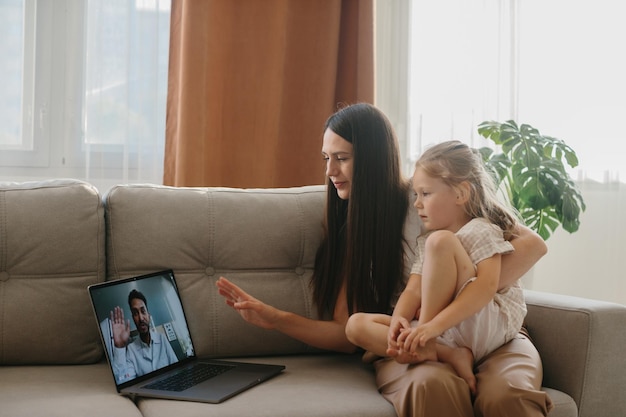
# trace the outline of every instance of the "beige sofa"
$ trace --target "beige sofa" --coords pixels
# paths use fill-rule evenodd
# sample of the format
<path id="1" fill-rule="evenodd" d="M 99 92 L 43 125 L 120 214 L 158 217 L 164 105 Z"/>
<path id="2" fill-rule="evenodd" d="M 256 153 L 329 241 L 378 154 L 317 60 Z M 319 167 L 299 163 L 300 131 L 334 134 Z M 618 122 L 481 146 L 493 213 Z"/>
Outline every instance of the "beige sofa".
<path id="1" fill-rule="evenodd" d="M 360 362 L 359 356 L 320 352 L 279 333 L 252 327 L 230 310 L 216 292 L 214 281 L 223 274 L 268 303 L 315 318 L 308 285 L 316 249 L 320 241 L 324 194 L 322 186 L 282 189 L 173 188 L 160 186 L 120 185 L 102 195 L 87 183 L 68 179 L 27 183 L 0 183 L 0 416 L 145 416 L 149 417 L 222 416 L 359 416 L 394 416 L 394 409 L 377 392 L 371 367 Z M 86 288 L 89 284 L 167 268 L 173 268 L 176 274 L 198 352 L 202 356 L 245 358 L 250 361 L 286 364 L 285 373 L 219 405 L 149 399 L 132 400 L 118 395 L 105 362 Z M 527 291 L 528 327 L 544 360 L 544 384 L 557 406 L 549 416 L 613 417 L 626 415 L 626 356 L 625 307 L 607 302 Z"/>

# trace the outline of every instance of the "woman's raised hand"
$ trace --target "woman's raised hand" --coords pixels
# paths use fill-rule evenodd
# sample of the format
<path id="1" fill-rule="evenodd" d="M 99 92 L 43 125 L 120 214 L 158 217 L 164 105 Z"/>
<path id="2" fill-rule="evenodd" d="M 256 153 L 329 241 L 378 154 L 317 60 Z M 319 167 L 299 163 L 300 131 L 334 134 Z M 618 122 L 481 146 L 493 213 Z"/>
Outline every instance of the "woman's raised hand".
<path id="1" fill-rule="evenodd" d="M 221 276 L 216 282 L 219 294 L 224 297 L 227 304 L 238 312 L 245 321 L 265 329 L 274 329 L 276 325 L 278 310 L 273 307 L 268 305 L 253 297 L 234 284 Z"/>

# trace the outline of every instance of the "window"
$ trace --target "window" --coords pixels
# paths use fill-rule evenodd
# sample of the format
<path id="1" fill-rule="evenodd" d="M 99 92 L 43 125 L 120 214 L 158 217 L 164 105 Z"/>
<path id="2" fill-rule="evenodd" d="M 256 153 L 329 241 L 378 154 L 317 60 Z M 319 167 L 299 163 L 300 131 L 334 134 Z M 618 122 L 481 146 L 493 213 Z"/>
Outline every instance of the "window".
<path id="1" fill-rule="evenodd" d="M 577 151 L 580 161 L 580 169 L 575 171 L 578 178 L 606 182 L 626 181 L 626 131 L 620 127 L 626 111 L 626 61 L 623 55 L 626 27 L 623 23 L 626 18 L 626 9 L 612 0 L 582 1 L 551 0 L 547 2 L 538 0 L 519 1 L 519 96 L 518 103 L 520 120 L 528 121 L 543 132 L 564 140 Z"/>
<path id="2" fill-rule="evenodd" d="M 0 6 L 0 31 L 8 41 L 0 46 L 7 63 L 0 71 L 3 80 L 11 80 L 1 85 L 0 114 L 0 178 L 15 181 L 46 178 L 69 177 L 84 179 L 104 188 L 117 182 L 162 182 L 169 39 L 169 20 L 171 0 L 89 0 L 85 1 L 59 0 L 4 0 Z"/>
<path id="3" fill-rule="evenodd" d="M 1 82 L 0 86 L 0 164 L 11 166 L 27 163 L 34 166 L 43 165 L 45 161 L 45 152 L 46 146 L 41 143 L 45 140 L 46 133 L 42 128 L 45 121 L 47 103 L 46 99 L 47 89 L 43 86 L 37 91 L 36 86 L 41 83 L 39 75 L 35 71 L 35 62 L 44 61 L 45 57 L 36 55 L 35 45 L 39 42 L 43 46 L 45 45 L 48 26 L 43 18 L 41 27 L 37 31 L 35 18 L 37 5 L 36 0 L 8 0 L 0 3 L 0 31 L 4 40 L 0 46 L 4 64 L 0 69 Z M 28 162 L 25 161 L 24 155 L 28 155 Z"/>
<path id="4" fill-rule="evenodd" d="M 0 97 L 4 97 L 1 103 L 0 116 L 0 146 L 1 150 L 16 149 L 32 149 L 32 134 L 22 132 L 29 118 L 25 116 L 30 112 L 23 110 L 32 108 L 33 83 L 32 72 L 25 73 L 23 69 L 32 67 L 33 38 L 34 34 L 32 19 L 26 21 L 25 16 L 33 13 L 25 13 L 26 4 L 24 0 L 11 0 L 0 3 L 0 35 L 4 41 L 0 45 L 0 55 L 5 57 L 4 64 L 0 69 L 0 77 L 3 81 L 0 85 Z M 27 5 L 32 6 L 32 2 Z"/>
<path id="5" fill-rule="evenodd" d="M 510 119 L 533 125 L 543 133 L 563 140 L 577 152 L 581 164 L 571 172 L 575 178 L 600 180 L 626 179 L 626 133 L 618 126 L 626 109 L 623 99 L 626 95 L 626 63 L 621 54 L 626 28 L 622 23 L 626 17 L 626 10 L 610 0 L 589 1 L 485 0 L 481 2 L 421 0 L 414 1 L 399 0 L 392 2 L 377 1 L 379 51 L 389 50 L 393 39 L 407 37 L 408 72 L 403 91 L 408 91 L 407 111 L 403 113 L 387 103 L 382 107 L 403 129 L 399 129 L 400 140 L 406 140 L 403 153 L 409 167 L 427 144 L 455 138 L 479 147 L 487 143 L 476 132 L 477 125 L 484 120 L 504 121 Z M 382 70 L 378 79 L 377 99 L 385 94 L 396 74 Z M 395 8 L 400 24 L 380 18 Z M 401 67 L 405 58 L 392 56 L 389 66 Z"/>
<path id="6" fill-rule="evenodd" d="M 410 59 L 409 97 L 410 123 L 408 156 L 413 163 L 427 145 L 455 138 L 475 146 L 486 145 L 476 132 L 477 124 L 487 119 L 503 120 L 514 117 L 511 92 L 512 87 L 510 33 L 505 15 L 511 12 L 505 8 L 507 1 L 487 0 L 479 3 L 462 1 L 440 2 L 427 0 L 412 3 L 410 27 L 411 48 L 409 53 Z"/>

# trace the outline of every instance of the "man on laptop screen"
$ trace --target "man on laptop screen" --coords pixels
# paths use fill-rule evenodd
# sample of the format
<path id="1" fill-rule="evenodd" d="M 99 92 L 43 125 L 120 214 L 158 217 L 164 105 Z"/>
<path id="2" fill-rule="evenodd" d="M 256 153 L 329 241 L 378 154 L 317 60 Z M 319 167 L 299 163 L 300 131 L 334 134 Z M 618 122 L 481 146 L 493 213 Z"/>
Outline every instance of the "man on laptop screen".
<path id="1" fill-rule="evenodd" d="M 180 305 L 174 284 L 168 275 L 164 274 L 149 280 L 128 281 L 117 286 L 110 286 L 102 289 L 98 297 L 100 323 L 116 384 L 120 384 L 177 362 L 193 355 L 193 349 L 182 309 Z M 132 317 L 132 324 L 128 317 Z"/>
<path id="2" fill-rule="evenodd" d="M 116 379 L 121 382 L 143 375 L 171 364 L 178 360 L 165 334 L 152 329 L 152 322 L 148 307 L 148 302 L 144 294 L 134 288 L 128 295 L 128 303 L 138 335 L 135 339 L 131 341 L 130 334 L 130 320 L 124 320 L 124 311 L 120 306 L 116 306 L 110 313 L 110 317 L 114 343 L 113 360 L 113 365 Z"/>

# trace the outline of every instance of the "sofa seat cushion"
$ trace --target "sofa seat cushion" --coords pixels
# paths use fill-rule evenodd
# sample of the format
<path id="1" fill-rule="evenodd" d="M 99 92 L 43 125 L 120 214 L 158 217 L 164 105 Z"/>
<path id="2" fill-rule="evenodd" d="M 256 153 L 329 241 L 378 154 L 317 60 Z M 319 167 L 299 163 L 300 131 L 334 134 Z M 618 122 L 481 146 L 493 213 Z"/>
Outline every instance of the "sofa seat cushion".
<path id="1" fill-rule="evenodd" d="M 137 399 L 137 406 L 128 398 L 117 393 L 108 367 L 105 363 L 77 366 L 0 366 L 0 393 L 1 415 L 16 417 L 28 417 L 42 415 L 51 417 L 82 416 L 96 417 L 113 415 L 121 417 L 166 417 L 217 416 L 221 417 L 250 415 L 274 417 L 289 416 L 394 417 L 395 413 L 392 406 L 377 392 L 372 368 L 361 363 L 358 355 L 329 354 L 325 355 L 307 355 L 254 358 L 238 358 L 242 361 L 285 364 L 287 369 L 282 374 L 220 404 L 211 404 L 151 399 Z M 577 417 L 576 406 L 572 398 L 562 392 L 546 388 L 555 405 L 549 417 Z"/>
<path id="2" fill-rule="evenodd" d="M 177 401 L 150 399 L 138 399 L 137 403 L 144 417 L 189 417 L 201 415 L 207 417 L 237 417 L 249 415 L 273 417 L 291 417 L 295 416 L 322 417 L 386 417 L 395 417 L 395 412 L 391 404 L 387 402 L 377 390 L 373 368 L 361 362 L 360 355 L 324 354 L 316 355 L 281 356 L 258 358 L 241 358 L 237 360 L 253 362 L 285 364 L 286 368 L 282 374 L 220 404 L 188 403 Z M 574 417 L 578 416 L 576 404 L 570 396 L 554 389 L 544 388 L 550 395 L 555 405 L 548 417 Z"/>
<path id="3" fill-rule="evenodd" d="M 15 417 L 31 417 L 36 416 L 57 417 L 78 416 L 101 417 L 142 417 L 135 404 L 128 398 L 122 396 L 117 393 L 107 363 L 99 363 L 90 365 L 48 366 L 0 366 L 0 415 Z"/>
<path id="4" fill-rule="evenodd" d="M 395 417 L 395 410 L 377 391 L 372 366 L 361 364 L 360 355 L 324 354 L 320 355 L 281 356 L 261 358 L 239 358 L 243 361 L 283 364 L 287 367 L 283 373 L 220 404 L 186 403 L 174 401 L 151 399 L 138 399 L 138 405 L 144 417 L 188 417 L 197 416 L 210 417 L 214 416 L 227 417 L 255 416 L 280 417 L 306 416 L 311 417 L 386 417 Z"/>

